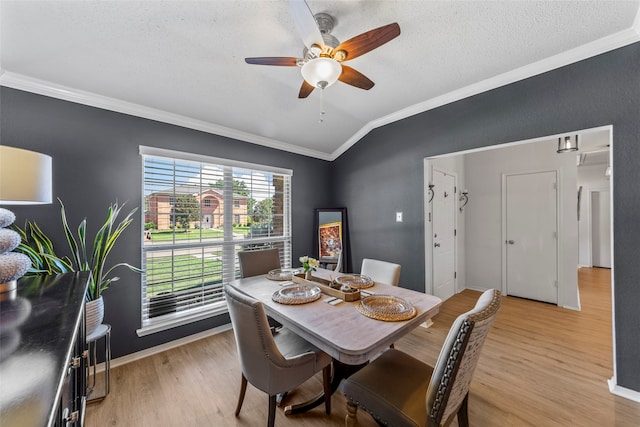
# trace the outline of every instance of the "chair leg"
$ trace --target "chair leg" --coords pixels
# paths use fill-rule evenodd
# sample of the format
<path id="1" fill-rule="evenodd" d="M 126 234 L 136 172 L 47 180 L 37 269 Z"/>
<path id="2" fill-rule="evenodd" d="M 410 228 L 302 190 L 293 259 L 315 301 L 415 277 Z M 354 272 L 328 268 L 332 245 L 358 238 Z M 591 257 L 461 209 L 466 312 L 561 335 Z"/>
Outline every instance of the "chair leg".
<path id="1" fill-rule="evenodd" d="M 276 394 L 276 404 L 279 408 L 282 404 L 282 403 L 287 396 L 288 392 L 282 392 L 284 393 L 280 393 Z"/>
<path id="2" fill-rule="evenodd" d="M 240 394 L 239 392 L 239 397 L 235 413 L 235 416 L 238 416 L 240 412 L 242 406 L 246 391 L 247 385 L 247 380 L 242 373 L 241 385 Z"/>
<path id="3" fill-rule="evenodd" d="M 461 427 L 469 427 L 468 414 L 468 392 L 465 396 L 457 413 L 458 422 L 458 426 Z"/>
<path id="4" fill-rule="evenodd" d="M 275 420 L 276 404 L 276 397 L 274 394 L 273 396 L 269 396 L 269 401 L 268 418 L 267 427 L 274 427 Z"/>
<path id="5" fill-rule="evenodd" d="M 357 424 L 357 412 L 358 408 L 355 404 L 348 400 L 347 401 L 347 414 L 345 418 L 345 427 L 355 427 Z"/>
<path id="6" fill-rule="evenodd" d="M 329 364 L 323 368 L 323 387 L 324 397 L 325 411 L 328 416 L 331 412 L 331 370 L 332 364 Z"/>

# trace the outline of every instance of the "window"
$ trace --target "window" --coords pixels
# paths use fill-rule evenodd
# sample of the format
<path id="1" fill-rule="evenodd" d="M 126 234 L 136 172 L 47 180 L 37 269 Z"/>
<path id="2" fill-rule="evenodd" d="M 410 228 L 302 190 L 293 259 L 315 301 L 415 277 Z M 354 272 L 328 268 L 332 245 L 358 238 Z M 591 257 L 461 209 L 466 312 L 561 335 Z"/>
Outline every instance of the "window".
<path id="1" fill-rule="evenodd" d="M 144 272 L 142 276 L 142 326 L 137 333 L 141 336 L 196 321 L 223 313 L 227 310 L 222 291 L 222 285 L 240 277 L 237 251 L 275 247 L 280 248 L 282 266 L 291 266 L 290 205 L 292 172 L 289 170 L 167 150 L 140 146 L 143 165 L 143 200 L 145 224 L 154 223 L 150 228 L 150 239 L 142 237 L 142 261 Z M 216 207 L 203 213 L 203 207 L 211 207 L 213 199 Z"/>

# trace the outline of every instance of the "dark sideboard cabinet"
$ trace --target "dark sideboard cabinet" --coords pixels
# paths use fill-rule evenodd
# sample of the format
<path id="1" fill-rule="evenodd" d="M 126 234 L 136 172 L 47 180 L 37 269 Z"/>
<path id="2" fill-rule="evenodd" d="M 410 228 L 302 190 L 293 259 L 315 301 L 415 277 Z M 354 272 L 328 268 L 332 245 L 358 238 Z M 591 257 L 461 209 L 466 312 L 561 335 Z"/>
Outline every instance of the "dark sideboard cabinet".
<path id="1" fill-rule="evenodd" d="M 87 354 L 86 349 L 84 301 L 89 276 L 87 272 L 24 278 L 18 281 L 17 292 L 0 293 L 0 427 L 49 427 L 58 426 L 71 427 L 82 426 L 84 422 Z"/>

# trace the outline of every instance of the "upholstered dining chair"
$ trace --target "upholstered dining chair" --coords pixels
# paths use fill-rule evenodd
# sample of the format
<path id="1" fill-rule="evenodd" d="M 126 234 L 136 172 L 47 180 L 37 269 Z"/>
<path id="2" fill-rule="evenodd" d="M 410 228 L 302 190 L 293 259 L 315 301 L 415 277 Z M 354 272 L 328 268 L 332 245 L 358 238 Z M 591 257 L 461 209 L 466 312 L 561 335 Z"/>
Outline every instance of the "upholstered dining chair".
<path id="1" fill-rule="evenodd" d="M 334 269 L 335 272 L 342 272 L 343 266 L 342 267 L 343 261 L 343 254 L 341 250 L 338 255 L 336 263 Z"/>
<path id="2" fill-rule="evenodd" d="M 372 259 L 365 258 L 362 262 L 361 270 L 361 274 L 368 276 L 376 283 L 386 284 L 394 286 L 397 286 L 399 281 L 401 266 L 398 264 Z"/>
<path id="3" fill-rule="evenodd" d="M 238 255 L 241 277 L 243 278 L 265 274 L 274 269 L 280 268 L 281 266 L 279 251 L 276 247 L 271 249 L 247 251 L 239 251 Z"/>
<path id="4" fill-rule="evenodd" d="M 243 402 L 248 382 L 260 390 L 268 394 L 269 400 L 267 427 L 273 427 L 275 422 L 276 395 L 297 387 L 320 371 L 323 371 L 324 400 L 326 413 L 330 415 L 331 405 L 331 357 L 308 342 L 285 328 L 273 336 L 270 332 L 263 304 L 228 284 L 224 288 L 242 369 L 241 386 L 235 416 L 239 415 Z"/>
<path id="5" fill-rule="evenodd" d="M 484 342 L 501 304 L 501 294 L 498 290 L 492 289 L 484 292 L 479 298 L 474 308 L 458 317 L 451 326 L 434 367 L 428 365 L 397 349 L 388 349 L 376 359 L 359 371 L 342 382 L 340 388 L 347 399 L 347 415 L 345 421 L 347 427 L 356 426 L 358 406 L 370 413 L 380 425 L 399 427 L 409 426 L 414 427 L 448 426 L 457 414 L 459 427 L 468 427 L 468 393 L 473 374 Z"/>
<path id="6" fill-rule="evenodd" d="M 250 277 L 265 274 L 272 270 L 281 268 L 281 265 L 279 251 L 276 247 L 269 249 L 248 251 L 239 251 L 238 255 L 241 278 Z M 268 320 L 272 333 L 282 327 L 282 324 L 269 317 Z"/>

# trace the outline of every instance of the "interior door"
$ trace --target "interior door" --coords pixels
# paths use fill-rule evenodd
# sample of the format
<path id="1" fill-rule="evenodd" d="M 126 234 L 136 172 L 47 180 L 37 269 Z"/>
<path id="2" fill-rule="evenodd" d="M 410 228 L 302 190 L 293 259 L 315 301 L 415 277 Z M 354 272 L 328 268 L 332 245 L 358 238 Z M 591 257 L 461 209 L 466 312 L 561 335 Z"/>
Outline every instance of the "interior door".
<path id="1" fill-rule="evenodd" d="M 592 263 L 594 267 L 598 267 L 611 268 L 611 253 L 610 204 L 609 191 L 595 191 L 591 193 L 591 199 L 592 253 Z"/>
<path id="2" fill-rule="evenodd" d="M 432 182 L 434 186 L 433 209 L 433 264 L 433 289 L 434 295 L 444 300 L 455 294 L 455 261 L 456 257 L 455 246 L 456 188 L 455 175 L 434 169 Z"/>
<path id="3" fill-rule="evenodd" d="M 506 278 L 507 294 L 557 304 L 557 179 L 555 171 L 547 172 L 505 175 L 506 217 Z"/>

